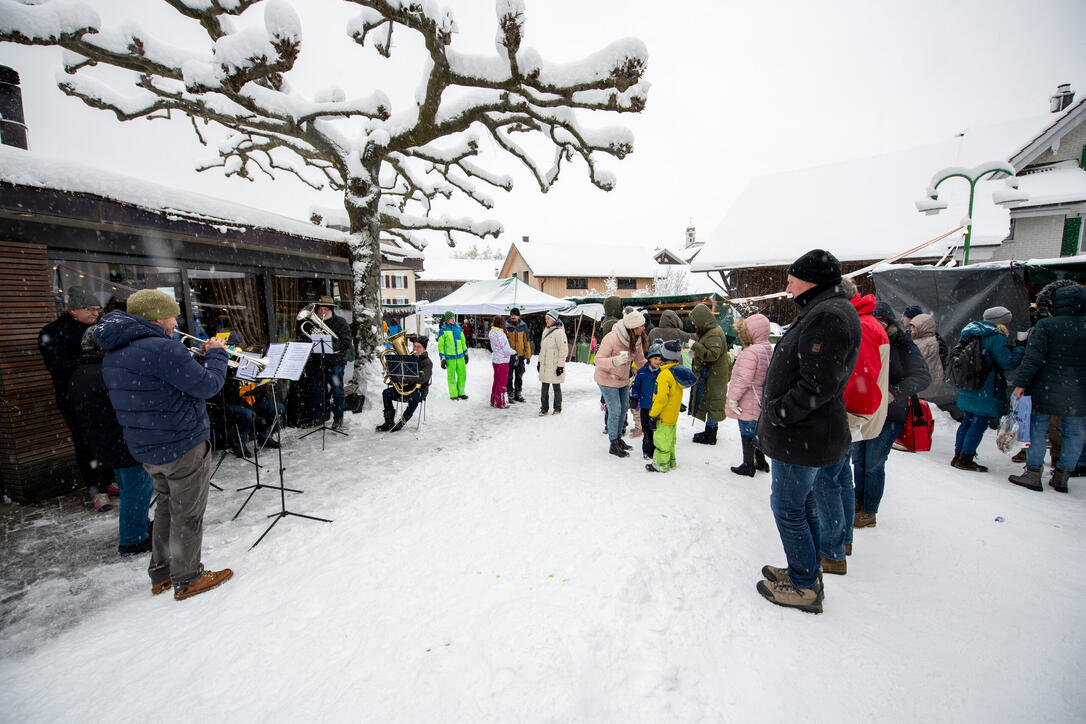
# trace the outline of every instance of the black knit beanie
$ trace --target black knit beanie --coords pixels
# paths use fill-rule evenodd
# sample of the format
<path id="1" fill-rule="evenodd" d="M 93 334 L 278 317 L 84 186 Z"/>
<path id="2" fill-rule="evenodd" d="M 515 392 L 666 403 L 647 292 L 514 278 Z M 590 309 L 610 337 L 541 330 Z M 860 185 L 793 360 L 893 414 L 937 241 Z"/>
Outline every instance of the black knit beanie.
<path id="1" fill-rule="evenodd" d="M 835 284 L 841 280 L 841 265 L 837 258 L 829 252 L 821 249 L 813 249 L 797 259 L 788 268 L 788 274 L 800 280 L 818 285 Z"/>

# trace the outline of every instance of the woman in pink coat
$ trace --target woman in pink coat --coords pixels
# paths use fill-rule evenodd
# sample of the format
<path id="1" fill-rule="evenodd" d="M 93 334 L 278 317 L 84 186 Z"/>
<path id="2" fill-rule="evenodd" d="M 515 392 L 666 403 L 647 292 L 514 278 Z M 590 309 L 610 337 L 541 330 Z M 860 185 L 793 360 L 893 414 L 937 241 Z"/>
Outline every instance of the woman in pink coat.
<path id="1" fill-rule="evenodd" d="M 773 350 L 769 342 L 770 324 L 768 318 L 761 314 L 755 314 L 745 319 L 739 318 L 733 323 L 743 347 L 733 366 L 727 393 L 726 417 L 738 420 L 742 443 L 743 463 L 730 469 L 735 474 L 753 477 L 756 470 L 768 472 L 770 468 L 762 452 L 754 447 L 753 439 L 760 415 L 763 389 Z"/>
<path id="2" fill-rule="evenodd" d="M 629 392 L 632 364 L 638 368 L 646 362 L 644 342 L 645 330 L 645 317 L 639 312 L 630 309 L 604 337 L 596 354 L 594 379 L 600 388 L 607 410 L 607 430 L 610 443 L 609 453 L 621 457 L 627 457 L 630 446 L 621 439 L 622 429 L 629 406 Z"/>

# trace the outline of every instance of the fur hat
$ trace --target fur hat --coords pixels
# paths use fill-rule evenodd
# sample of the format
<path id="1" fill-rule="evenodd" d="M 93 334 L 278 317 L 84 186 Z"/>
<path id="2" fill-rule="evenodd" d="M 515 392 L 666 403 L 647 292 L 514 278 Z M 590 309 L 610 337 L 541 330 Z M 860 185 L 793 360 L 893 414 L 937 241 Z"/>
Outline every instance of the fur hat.
<path id="1" fill-rule="evenodd" d="M 682 343 L 678 340 L 668 340 L 662 344 L 662 356 L 665 361 L 677 362 L 681 360 L 682 350 Z"/>
<path id="2" fill-rule="evenodd" d="M 631 330 L 645 325 L 645 318 L 643 314 L 635 310 L 632 310 L 625 313 L 622 319 L 622 323 L 626 329 Z"/>
<path id="3" fill-rule="evenodd" d="M 841 278 L 841 265 L 837 258 L 829 252 L 821 249 L 813 249 L 797 259 L 788 268 L 788 274 L 800 280 L 818 285 L 838 283 Z"/>
<path id="4" fill-rule="evenodd" d="M 910 305 L 905 308 L 902 316 L 910 320 L 923 313 L 922 308 L 918 305 Z"/>
<path id="5" fill-rule="evenodd" d="M 1012 320 L 1012 314 L 1010 310 L 1002 306 L 997 306 L 986 309 L 983 313 L 983 319 L 992 323 L 997 324 L 1009 325 Z"/>
<path id="6" fill-rule="evenodd" d="M 85 308 L 95 306 L 100 307 L 101 304 L 92 292 L 82 287 L 77 286 L 68 288 L 68 298 L 66 306 L 68 310 Z"/>
<path id="7" fill-rule="evenodd" d="M 155 289 L 144 289 L 136 292 L 129 297 L 126 308 L 128 313 L 152 321 L 180 316 L 181 310 L 179 305 L 172 296 Z"/>

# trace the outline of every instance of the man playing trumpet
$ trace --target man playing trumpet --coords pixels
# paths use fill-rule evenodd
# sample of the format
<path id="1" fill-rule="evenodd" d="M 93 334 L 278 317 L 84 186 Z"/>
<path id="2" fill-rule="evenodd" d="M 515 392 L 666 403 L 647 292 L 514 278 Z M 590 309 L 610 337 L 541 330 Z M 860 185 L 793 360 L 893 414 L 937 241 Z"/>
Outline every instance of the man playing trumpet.
<path id="1" fill-rule="evenodd" d="M 432 376 L 433 364 L 427 353 L 428 337 L 420 336 L 413 340 L 412 354 L 418 357 L 418 375 L 390 378 L 388 387 L 383 391 L 384 421 L 382 425 L 377 426 L 376 430 L 382 432 L 389 431 L 396 432 L 402 429 L 407 421 L 411 419 L 418 405 L 427 395 Z M 407 406 L 400 420 L 394 423 L 394 405 L 395 401 L 406 402 Z M 401 390 L 414 386 L 414 390 L 405 396 Z M 394 385 L 400 385 L 400 390 Z"/>
<path id="2" fill-rule="evenodd" d="M 232 570 L 206 571 L 201 562 L 202 532 L 210 479 L 210 424 L 204 401 L 218 393 L 226 379 L 228 355 L 222 340 L 213 337 L 202 344 L 203 363 L 196 360 L 182 343 L 172 339 L 181 309 L 171 296 L 152 288 L 136 292 L 127 301 L 127 313 L 119 310 L 107 314 L 92 334 L 106 354 L 101 371 L 127 445 L 132 455 L 150 475 L 158 498 L 152 534 L 152 555 L 148 571 L 155 596 L 173 587 L 175 600 L 181 600 L 210 590 L 232 577 Z"/>

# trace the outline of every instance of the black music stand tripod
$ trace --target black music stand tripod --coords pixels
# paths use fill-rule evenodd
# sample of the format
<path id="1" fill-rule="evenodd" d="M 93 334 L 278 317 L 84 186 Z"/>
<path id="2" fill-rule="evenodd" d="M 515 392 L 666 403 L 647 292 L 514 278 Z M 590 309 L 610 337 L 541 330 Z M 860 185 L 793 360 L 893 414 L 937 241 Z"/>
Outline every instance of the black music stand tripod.
<path id="1" fill-rule="evenodd" d="M 280 457 L 280 486 L 262 484 L 260 478 L 260 471 L 262 467 L 259 463 L 259 452 L 260 446 L 258 441 L 254 440 L 253 450 L 256 480 L 255 484 L 238 488 L 236 492 L 250 490 L 249 494 L 232 519 L 236 519 L 259 489 L 268 489 L 273 490 L 281 488 L 285 491 L 300 493 L 305 491 L 283 487 L 281 453 Z M 279 442 L 278 432 L 281 422 L 278 403 L 275 395 L 276 391 L 274 381 L 272 381 L 272 399 L 274 408 L 276 412 L 273 425 L 277 433 L 277 445 Z"/>
<path id="2" fill-rule="evenodd" d="M 331 347 L 331 340 L 323 338 L 314 343 L 314 347 L 319 350 L 320 357 L 321 403 L 322 417 L 320 426 L 300 436 L 300 440 L 318 432 L 322 433 L 322 452 L 325 448 L 325 433 L 328 431 L 345 436 L 349 436 L 347 432 L 327 426 L 327 406 L 328 402 L 326 386 L 325 358 L 327 354 L 335 352 Z"/>

